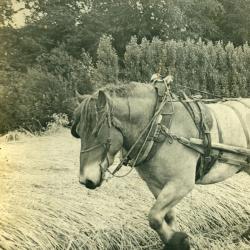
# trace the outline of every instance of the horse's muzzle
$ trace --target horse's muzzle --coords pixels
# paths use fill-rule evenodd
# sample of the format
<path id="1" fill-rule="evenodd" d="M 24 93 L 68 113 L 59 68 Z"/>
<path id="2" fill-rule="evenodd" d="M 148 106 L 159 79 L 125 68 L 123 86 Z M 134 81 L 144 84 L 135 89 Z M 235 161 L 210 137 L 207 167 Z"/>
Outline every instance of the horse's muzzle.
<path id="1" fill-rule="evenodd" d="M 91 180 L 87 180 L 84 182 L 80 180 L 82 179 L 79 179 L 79 182 L 80 184 L 85 186 L 86 188 L 94 190 L 92 189 L 94 189 L 100 186 L 100 183 L 96 184 L 92 181 Z"/>
<path id="2" fill-rule="evenodd" d="M 86 188 L 90 189 L 94 189 L 99 185 L 97 185 L 93 182 L 90 180 L 86 180 L 85 187 L 86 185 Z"/>

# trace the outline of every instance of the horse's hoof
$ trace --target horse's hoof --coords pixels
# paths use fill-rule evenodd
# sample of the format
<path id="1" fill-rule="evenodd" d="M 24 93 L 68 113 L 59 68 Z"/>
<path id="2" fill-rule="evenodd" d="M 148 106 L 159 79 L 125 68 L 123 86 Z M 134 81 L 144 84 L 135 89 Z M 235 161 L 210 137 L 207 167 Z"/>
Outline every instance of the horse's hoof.
<path id="1" fill-rule="evenodd" d="M 250 240 L 250 227 L 248 230 L 244 232 L 241 236 L 242 239 Z"/>
<path id="2" fill-rule="evenodd" d="M 188 238 L 188 235 L 182 232 L 176 232 L 172 237 L 167 243 L 165 246 L 164 250 L 190 250 L 190 246 Z"/>

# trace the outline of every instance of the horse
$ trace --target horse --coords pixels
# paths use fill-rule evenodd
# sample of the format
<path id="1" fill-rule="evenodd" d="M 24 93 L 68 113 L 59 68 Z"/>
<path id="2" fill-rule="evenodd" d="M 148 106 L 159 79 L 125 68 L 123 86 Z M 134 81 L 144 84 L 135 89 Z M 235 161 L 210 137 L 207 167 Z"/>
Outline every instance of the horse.
<path id="1" fill-rule="evenodd" d="M 234 164 L 216 161 L 208 172 L 200 178 L 196 178 L 197 165 L 199 161 L 201 153 L 179 142 L 173 135 L 179 135 L 188 138 L 199 138 L 199 131 L 186 107 L 178 99 L 166 102 L 166 106 L 171 106 L 172 111 L 169 132 L 166 139 L 157 144 L 157 148 L 151 157 L 139 155 L 141 147 L 149 143 L 145 138 L 152 126 L 148 126 L 159 116 L 155 116 L 158 96 L 155 88 L 152 84 L 134 83 L 115 86 L 109 86 L 99 90 L 93 94 L 79 97 L 79 104 L 74 113 L 74 119 L 71 132 L 74 137 L 81 139 L 80 165 L 79 183 L 90 189 L 94 189 L 102 185 L 106 172 L 113 163 L 117 153 L 123 149 L 131 154 L 133 165 L 140 176 L 145 182 L 155 198 L 155 202 L 149 212 L 148 219 L 150 227 L 156 231 L 165 245 L 164 249 L 177 250 L 184 250 L 191 249 L 187 234 L 176 230 L 174 206 L 194 188 L 195 184 L 207 184 L 216 183 L 227 179 L 242 170 L 250 173 L 249 164 Z M 229 101 L 222 104 L 218 103 L 206 104 L 210 114 L 210 128 L 212 140 L 217 141 L 223 136 L 224 143 L 244 148 L 249 147 L 250 121 L 250 99 L 242 99 L 242 102 Z M 229 133 L 225 132 L 230 123 L 230 115 L 234 121 L 238 120 Z M 240 118 L 234 110 L 236 106 L 242 108 L 244 115 Z M 233 155 L 241 163 L 246 159 L 246 155 Z M 240 120 L 244 120 L 246 125 L 243 130 Z M 227 121 L 220 124 L 220 130 L 218 120 Z M 226 152 L 227 155 L 232 155 L 232 152 Z"/>

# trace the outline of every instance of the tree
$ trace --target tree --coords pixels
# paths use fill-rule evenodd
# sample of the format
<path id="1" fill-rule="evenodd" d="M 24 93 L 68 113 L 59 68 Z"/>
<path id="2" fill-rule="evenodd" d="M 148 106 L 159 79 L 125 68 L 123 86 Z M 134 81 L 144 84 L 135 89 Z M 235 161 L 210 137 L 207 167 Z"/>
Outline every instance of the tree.
<path id="1" fill-rule="evenodd" d="M 145 38 L 150 41 L 156 36 L 164 41 L 169 39 L 184 40 L 188 38 L 198 40 L 200 36 L 204 40 L 210 40 L 214 41 L 221 40 L 230 40 L 239 44 L 249 40 L 249 19 L 248 17 L 250 1 L 246 0 L 241 0 L 237 3 L 232 0 L 210 0 L 206 1 L 198 0 L 165 0 L 161 1 L 155 0 L 105 0 L 87 0 L 83 1 L 75 0 L 49 0 L 45 1 L 41 0 L 22 0 L 31 14 L 26 20 L 27 26 L 20 30 L 18 36 L 28 41 L 18 41 L 17 46 L 19 45 L 21 52 L 24 45 L 31 43 L 31 48 L 35 47 L 38 54 L 42 51 L 49 51 L 62 43 L 65 43 L 65 48 L 69 54 L 79 59 L 83 47 L 96 61 L 96 53 L 100 38 L 104 33 L 113 36 L 113 44 L 120 59 L 119 63 L 123 63 L 121 59 L 125 51 L 126 46 L 130 40 L 131 36 L 136 35 L 139 41 Z"/>
<path id="2" fill-rule="evenodd" d="M 182 12 L 179 7 L 175 5 L 174 1 L 152 1 L 148 0 L 144 1 L 128 0 L 119 0 L 115 1 L 111 0 L 104 1 L 100 0 L 93 0 L 92 3 L 91 10 L 83 15 L 79 20 L 79 28 L 85 35 L 85 39 L 87 47 L 91 44 L 87 42 L 92 40 L 92 46 L 92 48 L 96 49 L 99 38 L 103 33 L 110 34 L 114 39 L 114 46 L 120 56 L 124 54 L 126 45 L 132 36 L 136 35 L 140 42 L 144 37 L 150 40 L 155 36 L 165 39 L 174 38 L 178 39 L 182 37 L 181 31 L 185 26 Z"/>
<path id="3" fill-rule="evenodd" d="M 7 22 L 10 21 L 12 16 L 14 12 L 12 7 L 12 3 L 11 0 L 1 0 L 0 7 L 0 27 L 4 25 L 6 25 Z"/>
<path id="4" fill-rule="evenodd" d="M 221 37 L 221 32 L 220 27 L 217 22 L 223 17 L 224 13 L 224 8 L 222 4 L 221 4 L 219 0 L 209 0 L 205 1 L 201 0 L 178 0 L 177 4 L 184 13 L 184 18 L 186 23 L 184 37 L 188 37 L 192 39 L 196 39 L 201 38 L 205 40 L 223 40 L 223 37 Z"/>
<path id="5" fill-rule="evenodd" d="M 96 68 L 94 76 L 95 81 L 97 86 L 101 87 L 102 85 L 110 83 L 117 83 L 118 81 L 119 68 L 118 61 L 118 57 L 116 53 L 116 52 L 112 46 L 112 38 L 111 36 L 103 35 L 100 39 L 99 45 L 97 51 L 97 59 Z"/>
<path id="6" fill-rule="evenodd" d="M 223 6 L 223 7 L 225 11 L 224 15 L 220 17 L 219 21 L 219 25 L 222 32 L 221 31 L 221 36 L 224 40 L 233 42 L 237 45 L 241 45 L 245 43 L 250 41 L 250 20 L 249 16 L 250 10 L 250 1 L 248 0 L 241 0 L 237 1 L 229 0 L 219 0 Z"/>

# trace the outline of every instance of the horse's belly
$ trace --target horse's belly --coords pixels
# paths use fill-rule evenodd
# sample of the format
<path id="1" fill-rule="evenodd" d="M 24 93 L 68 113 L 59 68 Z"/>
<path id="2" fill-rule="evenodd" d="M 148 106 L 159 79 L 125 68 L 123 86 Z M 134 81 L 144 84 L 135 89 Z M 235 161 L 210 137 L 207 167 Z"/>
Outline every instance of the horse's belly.
<path id="1" fill-rule="evenodd" d="M 211 136 L 212 142 L 217 142 L 222 143 L 228 145 L 236 146 L 245 148 L 249 147 L 250 139 L 249 137 L 250 133 L 250 99 L 242 99 L 242 102 L 234 101 L 230 101 L 222 103 L 213 104 L 209 104 L 208 107 L 210 108 L 213 118 L 213 126 L 211 130 Z M 219 182 L 224 180 L 238 172 L 241 168 L 243 167 L 224 163 L 217 161 L 208 173 L 200 180 L 196 183 L 202 184 L 206 184 Z M 223 157 L 230 158 L 240 160 L 246 160 L 246 156 L 242 156 L 230 153 L 223 153 Z"/>

